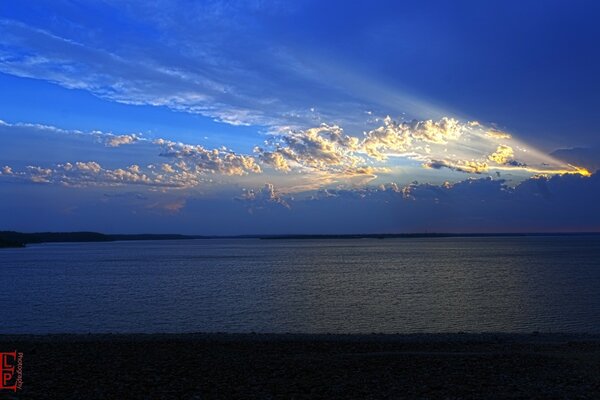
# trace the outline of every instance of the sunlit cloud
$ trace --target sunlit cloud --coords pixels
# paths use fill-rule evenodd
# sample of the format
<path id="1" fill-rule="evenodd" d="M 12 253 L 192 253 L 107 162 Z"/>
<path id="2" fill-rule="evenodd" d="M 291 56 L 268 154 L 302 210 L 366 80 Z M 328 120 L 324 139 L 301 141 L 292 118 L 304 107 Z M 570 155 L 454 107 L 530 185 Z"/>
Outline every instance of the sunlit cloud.
<path id="1" fill-rule="evenodd" d="M 283 130 L 267 137 L 263 145 L 255 147 L 252 154 L 238 153 L 225 147 L 209 149 L 201 145 L 194 145 L 162 139 L 147 139 L 138 134 L 115 135 L 111 133 L 72 131 L 44 125 L 3 123 L 2 129 L 56 135 L 58 139 L 72 137 L 88 138 L 91 146 L 100 144 L 107 152 L 118 151 L 118 147 L 126 145 L 139 149 L 134 152 L 120 153 L 121 166 L 106 167 L 99 161 L 65 161 L 46 165 L 31 163 L 23 168 L 7 165 L 1 170 L 3 179 L 21 179 L 36 183 L 55 184 L 72 187 L 111 186 L 137 185 L 164 190 L 197 188 L 206 186 L 235 185 L 259 187 L 266 182 L 274 182 L 284 193 L 300 193 L 341 186 L 359 187 L 392 179 L 414 180 L 403 175 L 403 167 L 397 164 L 402 160 L 442 174 L 444 169 L 471 175 L 487 174 L 496 177 L 505 171 L 522 176 L 514 184 L 533 175 L 578 174 L 586 176 L 590 174 L 585 168 L 565 163 L 528 146 L 506 133 L 489 136 L 490 129 L 476 122 L 465 122 L 446 117 L 436 121 L 395 121 L 388 117 L 382 121 L 382 125 L 358 136 L 347 134 L 340 126 L 323 124 L 317 127 L 301 130 Z"/>
<path id="2" fill-rule="evenodd" d="M 72 163 L 68 162 L 47 168 L 36 166 L 29 166 L 22 172 L 15 173 L 14 175 L 38 183 L 53 183 L 73 187 L 106 186 L 140 185 L 161 188 L 183 188 L 197 186 L 199 182 L 198 176 L 184 171 L 174 171 L 169 174 L 156 173 L 152 167 L 144 168 L 134 164 L 124 168 L 108 169 L 93 161 L 83 162 L 79 161 Z"/>
<path id="3" fill-rule="evenodd" d="M 494 131 L 477 122 L 462 122 L 453 118 L 444 117 L 437 121 L 430 120 L 396 121 L 386 116 L 382 125 L 367 132 L 362 137 L 347 135 L 341 127 L 323 124 L 319 127 L 305 130 L 293 130 L 275 135 L 266 141 L 266 146 L 254 148 L 260 161 L 278 170 L 287 172 L 297 169 L 313 171 L 363 174 L 373 174 L 390 171 L 395 159 L 404 159 L 420 162 L 424 168 L 436 169 L 447 168 L 456 171 L 471 174 L 491 173 L 495 171 L 521 171 L 525 176 L 533 174 L 587 174 L 586 169 L 565 163 L 526 145 L 507 133 Z"/>
<path id="4" fill-rule="evenodd" d="M 444 117 L 438 121 L 427 120 L 423 121 L 414 120 L 409 122 L 395 122 L 388 115 L 384 120 L 384 125 L 372 130 L 365 134 L 365 138 L 361 144 L 361 149 L 365 151 L 369 156 L 378 160 L 385 160 L 389 155 L 408 154 L 412 153 L 416 150 L 421 150 L 428 154 L 429 144 L 437 144 L 444 145 L 451 141 L 457 141 L 463 133 L 465 129 L 464 125 L 460 123 L 456 119 Z M 417 146 L 421 142 L 423 146 Z"/>
<path id="5" fill-rule="evenodd" d="M 223 27 L 222 11 L 216 12 L 211 6 L 199 5 L 189 12 L 196 16 L 181 15 L 166 3 L 161 13 L 139 2 L 133 9 L 145 10 L 142 17 L 158 30 L 174 33 L 169 42 L 157 41 L 152 51 L 142 51 L 133 44 L 126 49 L 141 56 L 132 58 L 118 46 L 107 50 L 81 37 L 71 37 L 68 30 L 56 32 L 10 20 L 0 20 L 0 71 L 17 76 L 46 80 L 68 88 L 82 89 L 107 100 L 129 104 L 167 107 L 173 110 L 207 116 L 231 125 L 262 125 L 271 133 L 262 144 L 258 133 L 254 138 L 257 142 L 252 155 L 224 148 L 214 148 L 171 140 L 167 134 L 160 139 L 146 139 L 139 133 L 115 134 L 96 131 L 90 133 L 107 147 L 115 148 L 140 144 L 160 147 L 159 156 L 169 161 L 145 163 L 135 159 L 123 160 L 122 170 L 131 165 L 152 165 L 146 169 L 169 176 L 178 172 L 187 176 L 213 175 L 231 178 L 230 182 L 242 183 L 251 175 L 265 175 L 263 181 L 274 180 L 280 187 L 303 188 L 342 184 L 370 183 L 381 177 L 402 172 L 402 163 L 413 163 L 440 174 L 446 170 L 480 175 L 509 172 L 525 179 L 533 174 L 587 174 L 585 169 L 562 162 L 519 141 L 511 133 L 460 117 L 397 86 L 380 83 L 375 77 L 359 73 L 325 55 L 301 57 L 295 50 L 282 44 L 265 48 L 259 38 L 240 34 L 254 27 L 240 16 L 247 14 L 249 5 L 236 4 L 226 8 L 229 16 L 237 15 L 240 20 Z M 212 37 L 210 28 L 219 26 L 233 36 L 247 36 L 248 51 L 233 57 L 225 36 Z M 67 133 L 60 128 L 21 124 L 58 133 Z M 190 40 L 189 32 L 195 32 L 202 45 Z M 258 7 L 261 12 L 274 11 L 269 7 Z M 78 130 L 68 133 L 87 134 Z M 197 18 L 205 22 L 198 26 Z"/>
<path id="6" fill-rule="evenodd" d="M 106 140 L 106 146 L 111 147 L 118 147 L 122 145 L 132 144 L 139 140 L 138 136 L 134 134 L 129 134 L 131 135 L 110 135 Z"/>
<path id="7" fill-rule="evenodd" d="M 489 171 L 489 167 L 487 163 L 483 162 L 464 160 L 448 161 L 450 160 L 429 160 L 431 161 L 426 161 L 422 164 L 424 168 L 436 169 L 447 168 L 455 171 L 467 173 L 472 174 L 480 174 Z"/>
<path id="8" fill-rule="evenodd" d="M 255 151 L 261 160 L 279 170 L 288 171 L 292 167 L 319 170 L 348 170 L 357 166 L 364 160 L 354 154 L 358 149 L 359 139 L 345 135 L 340 127 L 323 124 L 319 127 L 304 130 L 292 131 L 273 137 L 265 143 L 271 151 L 260 147 L 255 147 Z"/>
<path id="9" fill-rule="evenodd" d="M 262 173 L 261 168 L 253 156 L 238 154 L 225 148 L 209 150 L 199 145 L 192 145 L 174 142 L 162 139 L 158 139 L 153 142 L 163 148 L 159 156 L 180 160 L 175 163 L 183 169 L 188 170 L 192 169 L 197 172 L 206 172 L 217 173 L 225 175 L 245 175 L 249 173 Z"/>

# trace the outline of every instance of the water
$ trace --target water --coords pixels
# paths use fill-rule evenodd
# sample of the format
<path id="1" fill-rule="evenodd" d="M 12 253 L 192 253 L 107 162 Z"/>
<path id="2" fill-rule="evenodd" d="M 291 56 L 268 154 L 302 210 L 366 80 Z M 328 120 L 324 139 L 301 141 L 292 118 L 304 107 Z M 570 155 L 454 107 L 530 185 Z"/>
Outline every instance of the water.
<path id="1" fill-rule="evenodd" d="M 213 240 L 43 244 L 20 249 L 0 249 L 0 333 L 119 332 L 225 332 L 386 333 L 443 332 L 600 332 L 600 237 L 557 237 L 301 240 L 218 239 Z"/>

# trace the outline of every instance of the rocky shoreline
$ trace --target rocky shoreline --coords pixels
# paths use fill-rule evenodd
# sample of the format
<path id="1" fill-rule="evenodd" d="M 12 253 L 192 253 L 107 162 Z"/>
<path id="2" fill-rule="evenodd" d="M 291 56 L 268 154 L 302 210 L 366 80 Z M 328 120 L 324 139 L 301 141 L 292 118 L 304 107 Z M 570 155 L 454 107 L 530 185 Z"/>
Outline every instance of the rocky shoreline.
<path id="1" fill-rule="evenodd" d="M 219 333 L 192 334 L 104 334 L 82 335 L 0 335 L 0 351 L 16 350 L 23 353 L 23 390 L 16 393 L 1 391 L 2 398 L 25 399 L 104 399 L 121 398 L 125 399 L 328 398 L 423 398 L 436 399 L 597 398 L 600 391 L 600 335 L 533 334 L 529 335 L 493 334 L 367 335 L 228 334 Z"/>

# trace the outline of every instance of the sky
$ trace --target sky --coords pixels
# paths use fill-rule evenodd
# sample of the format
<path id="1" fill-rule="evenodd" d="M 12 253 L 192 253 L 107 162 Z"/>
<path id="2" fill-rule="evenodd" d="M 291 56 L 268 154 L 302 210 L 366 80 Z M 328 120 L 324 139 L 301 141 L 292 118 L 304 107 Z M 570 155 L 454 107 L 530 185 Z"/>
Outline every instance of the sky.
<path id="1" fill-rule="evenodd" d="M 99 231 L 109 233 L 179 233 L 217 235 L 326 233 L 485 232 L 549 232 L 600 231 L 600 174 L 595 172 L 600 166 L 600 51 L 600 4 L 594 1 L 293 1 L 116 1 L 23 0 L 0 2 L 0 230 L 39 231 Z"/>

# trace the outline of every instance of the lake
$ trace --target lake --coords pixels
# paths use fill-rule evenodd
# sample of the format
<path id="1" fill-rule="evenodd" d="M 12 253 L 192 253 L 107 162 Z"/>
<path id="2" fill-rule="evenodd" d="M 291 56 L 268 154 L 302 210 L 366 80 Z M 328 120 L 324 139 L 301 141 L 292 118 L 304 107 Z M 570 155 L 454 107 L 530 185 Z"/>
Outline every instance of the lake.
<path id="1" fill-rule="evenodd" d="M 600 236 L 548 236 L 544 237 L 510 237 L 276 240 L 244 239 L 216 239 L 87 243 L 59 243 L 30 245 L 23 249 L 0 249 L 0 333 L 200 332 L 405 333 L 436 332 L 577 332 L 600 333 Z"/>

